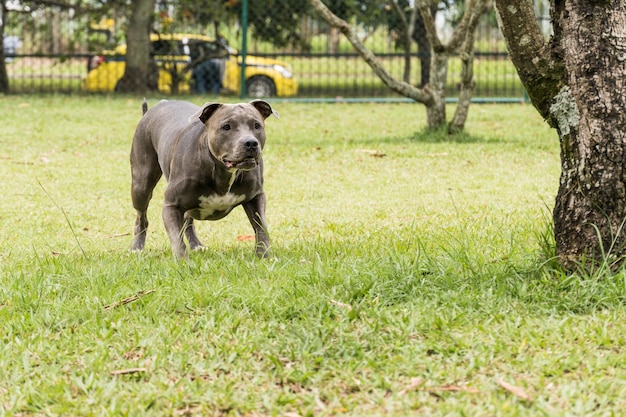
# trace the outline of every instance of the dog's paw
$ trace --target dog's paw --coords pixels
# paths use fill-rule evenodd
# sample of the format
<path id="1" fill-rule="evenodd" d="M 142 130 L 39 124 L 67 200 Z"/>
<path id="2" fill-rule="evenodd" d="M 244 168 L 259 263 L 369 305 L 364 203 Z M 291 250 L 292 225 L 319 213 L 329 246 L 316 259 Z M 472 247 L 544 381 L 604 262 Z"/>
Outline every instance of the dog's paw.
<path id="1" fill-rule="evenodd" d="M 272 254 L 272 253 L 269 247 L 266 247 L 262 245 L 258 246 L 257 246 L 255 251 L 256 255 L 259 259 L 265 259 L 269 258 Z"/>
<path id="2" fill-rule="evenodd" d="M 190 245 L 190 250 L 195 252 L 196 251 L 202 252 L 206 250 L 206 247 L 204 245 L 200 244 L 199 245 L 191 246 Z"/>

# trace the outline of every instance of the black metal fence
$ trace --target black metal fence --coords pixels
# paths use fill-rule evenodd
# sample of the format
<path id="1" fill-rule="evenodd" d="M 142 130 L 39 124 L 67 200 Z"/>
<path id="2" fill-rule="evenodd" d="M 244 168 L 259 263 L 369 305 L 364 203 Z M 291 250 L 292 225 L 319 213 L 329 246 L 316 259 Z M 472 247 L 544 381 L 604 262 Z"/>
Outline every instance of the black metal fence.
<path id="1" fill-rule="evenodd" d="M 353 49 L 344 36 L 321 20 L 314 11 L 308 9 L 298 18 L 297 27 L 280 29 L 295 38 L 274 42 L 262 33 L 263 25 L 256 25 L 253 18 L 248 29 L 244 29 L 236 17 L 218 25 L 220 33 L 238 53 L 230 49 L 230 62 L 222 63 L 221 76 L 229 79 L 223 83 L 222 93 L 240 94 L 240 87 L 237 83 L 238 60 L 245 51 L 247 67 L 258 80 L 270 78 L 274 85 L 268 90 L 248 82 L 248 88 L 260 88 L 249 93 L 301 98 L 399 98 L 385 86 Z M 112 58 L 101 51 L 113 50 L 122 42 L 129 12 L 124 10 L 108 16 L 81 15 L 72 9 L 49 6 L 31 10 L 18 5 L 3 15 L 5 62 L 12 93 L 38 93 L 43 92 L 68 93 L 114 92 L 115 80 L 88 82 L 89 71 L 97 67 L 100 61 L 112 60 L 108 71 L 102 71 L 104 77 L 119 78 L 119 62 L 123 62 L 123 55 Z M 506 52 L 506 47 L 492 15 L 485 15 L 478 29 L 476 40 L 474 69 L 476 82 L 475 97 L 491 100 L 524 98 L 524 90 Z M 401 41 L 401 31 L 387 19 L 379 18 L 374 22 L 358 16 L 350 17 L 365 44 L 374 52 L 389 71 L 401 80 L 406 75 L 414 86 L 424 82 L 423 63 L 429 52 L 418 48 L 418 42 L 413 42 L 407 55 Z M 179 35 L 180 49 L 175 61 L 184 62 L 189 52 L 184 42 L 191 42 L 183 34 L 199 34 L 215 38 L 215 26 L 211 24 L 200 25 L 192 19 L 177 21 L 178 12 L 176 1 L 162 4 L 154 25 L 155 33 Z M 460 59 L 453 56 L 450 60 L 448 74 L 448 97 L 455 97 L 461 69 Z M 195 91 L 191 70 L 175 89 L 167 87 L 168 79 L 158 81 L 163 93 L 179 92 L 188 93 Z M 453 17 L 441 10 L 437 15 L 439 30 L 444 38 L 450 34 L 454 24 Z M 247 51 L 241 50 L 243 34 L 247 30 Z M 394 12 L 382 9 L 381 14 Z M 266 13 L 275 14 L 270 8 Z M 407 64 L 411 70 L 406 74 Z"/>

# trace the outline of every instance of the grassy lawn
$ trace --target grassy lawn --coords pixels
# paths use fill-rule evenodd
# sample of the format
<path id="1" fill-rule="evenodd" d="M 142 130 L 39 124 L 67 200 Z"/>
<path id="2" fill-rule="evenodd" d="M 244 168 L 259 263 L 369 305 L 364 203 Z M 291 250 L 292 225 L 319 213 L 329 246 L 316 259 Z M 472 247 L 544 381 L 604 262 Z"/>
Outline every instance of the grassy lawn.
<path id="1" fill-rule="evenodd" d="M 201 415 L 297 416 L 340 415 L 597 416 L 620 415 L 626 408 L 626 274 L 565 275 L 554 265 L 549 216 L 559 179 L 559 140 L 529 105 L 473 105 L 466 134 L 455 137 L 425 132 L 425 109 L 418 104 L 300 104 L 275 101 L 281 119 L 267 120 L 268 142 L 265 150 L 267 209 L 274 255 L 265 261 L 254 259 L 251 229 L 241 208 L 219 222 L 200 222 L 197 229 L 207 249 L 180 263 L 173 259 L 160 217 L 163 183 L 157 188 L 150 210 L 151 227 L 144 254 L 128 253 L 135 214 L 130 201 L 129 148 L 134 128 L 141 115 L 141 99 L 97 97 L 9 96 L 2 98 L 0 245 L 0 416 Z"/>

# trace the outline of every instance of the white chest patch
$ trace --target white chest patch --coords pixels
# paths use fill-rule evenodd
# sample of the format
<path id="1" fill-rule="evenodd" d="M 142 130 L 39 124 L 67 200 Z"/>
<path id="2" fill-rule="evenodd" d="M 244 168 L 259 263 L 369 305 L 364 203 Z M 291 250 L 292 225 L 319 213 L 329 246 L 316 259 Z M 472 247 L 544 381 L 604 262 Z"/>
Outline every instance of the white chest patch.
<path id="1" fill-rule="evenodd" d="M 199 196 L 200 203 L 200 207 L 199 211 L 202 218 L 206 218 L 211 216 L 216 212 L 230 211 L 235 206 L 244 201 L 246 195 L 239 195 L 231 193 L 227 193 L 224 195 L 218 195 L 216 194 L 208 196 Z"/>

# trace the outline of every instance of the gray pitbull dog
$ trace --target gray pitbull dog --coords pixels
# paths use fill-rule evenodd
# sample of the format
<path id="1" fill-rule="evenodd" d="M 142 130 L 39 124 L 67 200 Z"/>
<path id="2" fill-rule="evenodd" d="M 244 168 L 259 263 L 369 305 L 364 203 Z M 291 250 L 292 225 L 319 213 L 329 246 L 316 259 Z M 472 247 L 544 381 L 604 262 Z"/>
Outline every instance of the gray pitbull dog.
<path id="1" fill-rule="evenodd" d="M 185 234 L 191 250 L 201 248 L 202 244 L 198 238 L 194 226 L 194 220 L 218 220 L 228 215 L 235 206 L 242 205 L 255 233 L 256 253 L 259 257 L 266 257 L 269 249 L 269 239 L 266 226 L 265 209 L 266 199 L 263 187 L 263 173 L 262 150 L 266 141 L 264 122 L 269 115 L 279 116 L 266 101 L 254 100 L 249 103 L 231 104 L 207 103 L 201 107 L 182 101 L 162 101 L 149 110 L 143 105 L 144 114 L 135 131 L 130 157 L 132 176 L 132 203 L 137 212 L 132 251 L 140 251 L 144 248 L 148 224 L 147 210 L 155 186 L 163 174 L 168 182 L 165 194 L 162 216 L 173 252 L 179 258 L 187 257 L 187 249 L 183 239 Z"/>

